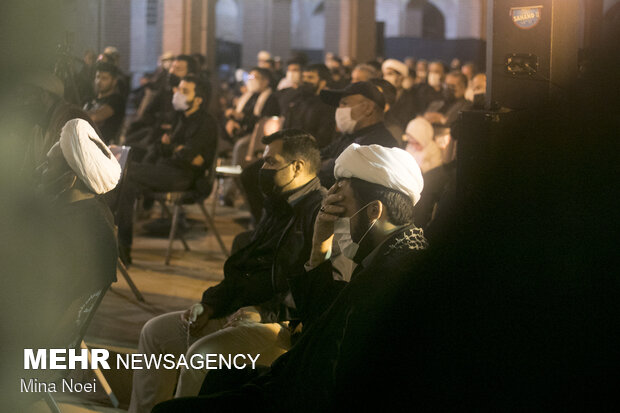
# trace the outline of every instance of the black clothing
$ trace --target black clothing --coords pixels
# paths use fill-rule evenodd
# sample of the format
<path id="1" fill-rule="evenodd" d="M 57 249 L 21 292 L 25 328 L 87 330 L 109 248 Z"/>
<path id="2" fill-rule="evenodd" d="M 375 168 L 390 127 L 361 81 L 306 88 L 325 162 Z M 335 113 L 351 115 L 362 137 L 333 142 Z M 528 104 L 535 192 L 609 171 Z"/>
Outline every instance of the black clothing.
<path id="1" fill-rule="evenodd" d="M 187 117 L 183 114 L 179 113 L 172 133 L 170 145 L 161 145 L 158 157 L 152 164 L 131 163 L 128 168 L 126 185 L 122 192 L 118 215 L 119 243 L 122 247 L 127 248 L 131 245 L 133 237 L 133 206 L 136 196 L 141 192 L 181 191 L 191 189 L 215 160 L 218 135 L 218 129 L 215 119 L 204 110 L 200 110 Z M 201 166 L 192 165 L 192 160 L 200 154 L 204 160 Z"/>
<path id="2" fill-rule="evenodd" d="M 350 134 L 344 134 L 337 138 L 329 145 L 321 151 L 322 166 L 318 175 L 323 185 L 327 188 L 331 187 L 335 183 L 334 174 L 335 160 L 347 147 L 353 143 L 361 145 L 370 145 L 375 144 L 387 147 L 396 147 L 400 145 L 386 128 L 383 122 L 378 123 L 356 131 Z"/>
<path id="3" fill-rule="evenodd" d="M 261 117 L 280 116 L 280 107 L 277 96 L 273 93 L 270 94 L 266 100 L 259 116 L 254 115 L 254 108 L 261 93 L 256 92 L 250 97 L 242 109 L 243 118 L 239 123 L 241 127 L 241 131 L 237 132 L 237 136 L 243 136 L 252 133 L 255 125 Z"/>
<path id="4" fill-rule="evenodd" d="M 435 208 L 445 191 L 448 183 L 456 179 L 456 161 L 449 164 L 439 166 L 430 170 L 423 174 L 424 186 L 419 199 L 414 208 L 414 221 L 416 225 L 426 230 L 427 226 L 432 219 Z"/>
<path id="5" fill-rule="evenodd" d="M 469 109 L 473 104 L 464 98 L 460 98 L 450 102 L 443 100 L 443 99 L 432 102 L 427 108 L 427 112 L 437 112 L 443 114 L 446 118 L 445 126 L 450 127 L 457 119 L 459 112 Z"/>
<path id="6" fill-rule="evenodd" d="M 426 111 L 431 102 L 438 100 L 442 100 L 443 96 L 442 89 L 438 91 L 426 83 L 420 83 L 422 84 L 415 85 L 412 89 L 414 95 L 417 103 L 417 107 L 420 109 L 420 114 Z"/>
<path id="7" fill-rule="evenodd" d="M 176 116 L 176 112 L 172 104 L 173 91 L 167 82 L 162 84 L 159 90 L 155 91 L 152 98 L 143 110 L 141 117 L 132 122 L 127 131 L 127 141 L 130 146 L 135 139 L 133 136 L 145 128 L 157 130 L 164 124 L 172 124 Z M 154 142 L 158 136 L 158 134 L 154 134 Z"/>
<path id="8" fill-rule="evenodd" d="M 369 256 L 368 262 L 357 267 L 349 283 L 333 281 L 331 263 L 327 261 L 308 273 L 302 272 L 290 277 L 291 289 L 301 311 L 313 321 L 304 326 L 304 333 L 291 350 L 276 360 L 269 371 L 255 378 L 241 388 L 204 397 L 179 399 L 167 402 L 155 408 L 154 412 L 184 412 L 186 407 L 205 410 L 212 408 L 222 409 L 224 399 L 230 408 L 248 405 L 248 400 L 253 400 L 260 411 L 286 412 L 291 411 L 330 411 L 337 405 L 346 406 L 347 402 L 357 399 L 366 400 L 374 389 L 362 385 L 366 380 L 373 381 L 386 380 L 386 376 L 377 378 L 367 377 L 366 367 L 380 365 L 389 350 L 374 347 L 384 338 L 373 334 L 383 330 L 383 324 L 390 321 L 386 310 L 404 281 L 415 274 L 415 263 L 426 246 L 426 242 L 420 229 L 410 226 L 397 230 Z"/>
<path id="9" fill-rule="evenodd" d="M 318 95 L 305 96 L 303 95 L 296 99 L 291 101 L 287 109 L 283 114 L 285 116 L 284 129 L 291 128 L 304 130 L 315 137 L 320 148 L 324 148 L 330 144 L 335 134 L 335 107 L 325 104 Z"/>
<path id="10" fill-rule="evenodd" d="M 287 276 L 294 272 L 301 271 L 310 254 L 314 223 L 322 199 L 326 192 L 321 186 L 319 180 L 315 178 L 304 186 L 283 196 L 271 197 L 265 201 L 265 209 L 261 220 L 257 226 L 250 243 L 228 258 L 224 266 L 224 280 L 217 285 L 206 290 L 201 301 L 214 309 L 213 317 L 221 317 L 232 313 L 242 307 L 259 304 L 263 322 L 274 322 L 296 319 L 295 304 L 290 300 Z"/>
<path id="11" fill-rule="evenodd" d="M 100 138 L 108 145 L 116 141 L 120 131 L 125 114 L 125 101 L 119 93 L 114 93 L 108 96 L 100 98 L 95 98 L 84 106 L 84 110 L 88 112 L 101 108 L 102 106 L 107 105 L 113 110 L 113 115 L 107 119 L 98 124 L 99 129 L 101 132 Z"/>
<path id="12" fill-rule="evenodd" d="M 419 103 L 416 99 L 414 92 L 411 90 L 402 90 L 399 96 L 397 96 L 396 100 L 391 106 L 389 110 L 385 115 L 385 122 L 387 125 L 394 124 L 404 131 L 406 129 L 408 122 L 415 118 L 424 108 L 421 108 Z"/>
<path id="13" fill-rule="evenodd" d="M 302 97 L 302 93 L 300 89 L 289 87 L 275 92 L 277 97 L 280 108 L 280 114 L 285 117 L 288 115 L 288 110 L 291 104 Z"/>

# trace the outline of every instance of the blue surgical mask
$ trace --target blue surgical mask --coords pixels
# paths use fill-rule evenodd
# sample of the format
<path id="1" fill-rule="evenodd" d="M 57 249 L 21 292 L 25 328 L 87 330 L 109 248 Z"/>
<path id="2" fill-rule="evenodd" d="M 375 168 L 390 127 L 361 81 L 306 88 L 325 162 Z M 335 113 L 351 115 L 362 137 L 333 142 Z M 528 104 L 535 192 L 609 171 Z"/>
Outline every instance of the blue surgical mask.
<path id="1" fill-rule="evenodd" d="M 351 233 L 350 220 L 361 211 L 370 205 L 373 201 L 361 208 L 350 217 L 346 217 L 338 218 L 334 223 L 334 236 L 343 255 L 352 260 L 356 255 L 359 249 L 360 244 L 378 220 L 374 219 L 372 223 L 357 243 L 352 240 Z"/>

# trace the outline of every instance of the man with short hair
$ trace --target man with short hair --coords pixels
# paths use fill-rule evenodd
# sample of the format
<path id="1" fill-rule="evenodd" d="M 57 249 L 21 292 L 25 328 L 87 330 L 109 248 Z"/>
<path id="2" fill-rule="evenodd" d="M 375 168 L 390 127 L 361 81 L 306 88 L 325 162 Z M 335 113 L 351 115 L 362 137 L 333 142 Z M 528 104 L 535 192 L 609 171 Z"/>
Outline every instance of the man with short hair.
<path id="1" fill-rule="evenodd" d="M 149 354 L 187 354 L 188 358 L 195 354 L 249 354 L 258 359 L 257 364 L 265 366 L 289 349 L 291 331 L 298 323 L 297 310 L 286 279 L 290 274 L 301 272 L 310 253 L 315 218 L 325 192 L 316 176 L 320 161 L 318 148 L 312 136 L 300 130 L 283 130 L 262 139 L 266 146 L 259 184 L 266 197 L 264 213 L 249 242 L 228 258 L 224 266 L 224 281 L 204 291 L 201 303 L 184 312 L 169 313 L 150 320 L 142 330 L 138 352 Z M 155 404 L 172 397 L 176 381 L 176 372 L 163 370 L 134 371 L 134 381 L 130 412 L 149 412 Z M 207 373 L 206 369 L 182 369 L 176 396 L 197 395 Z"/>
<path id="2" fill-rule="evenodd" d="M 363 81 L 369 81 L 372 79 L 378 78 L 381 76 L 377 71 L 372 65 L 366 64 L 359 64 L 351 71 L 351 82 L 355 83 Z"/>
<path id="3" fill-rule="evenodd" d="M 118 218 L 119 234 L 119 250 L 121 258 L 127 265 L 131 263 L 131 246 L 133 238 L 133 205 L 138 192 L 184 191 L 195 186 L 215 160 L 218 134 L 217 123 L 204 106 L 207 90 L 196 76 L 189 75 L 182 79 L 171 100 L 176 113 L 176 118 L 170 133 L 165 133 L 160 139 L 160 143 L 151 163 L 132 163 L 128 169 L 127 184 L 121 195 L 121 205 Z"/>
<path id="4" fill-rule="evenodd" d="M 99 62 L 96 66 L 95 82 L 94 80 L 96 97 L 85 105 L 84 109 L 95 123 L 100 130 L 102 140 L 108 145 L 116 141 L 125 115 L 125 101 L 117 90 L 118 70 L 114 65 L 104 62 Z"/>
<path id="5" fill-rule="evenodd" d="M 432 124 L 450 127 L 456 120 L 459 112 L 467 108 L 472 104 L 465 99 L 465 93 L 467 86 L 467 80 L 464 74 L 459 71 L 452 71 L 446 76 L 442 99 L 431 102 L 423 116 Z"/>
<path id="6" fill-rule="evenodd" d="M 126 143 L 135 149 L 140 148 L 143 156 L 153 143 L 159 142 L 162 134 L 171 132 L 172 125 L 176 116 L 176 112 L 172 104 L 172 98 L 174 93 L 174 89 L 178 86 L 182 78 L 188 75 L 195 75 L 197 70 L 197 65 L 195 60 L 189 55 L 177 55 L 171 63 L 168 73 L 168 81 L 159 84 L 159 88 L 149 95 L 149 101 L 142 104 L 143 110 L 141 116 L 130 125 L 127 131 Z"/>
<path id="7" fill-rule="evenodd" d="M 264 373 L 251 372 L 223 386 L 207 377 L 205 396 L 172 400 L 156 406 L 152 413 L 203 411 L 240 411 L 251 408 L 261 411 L 334 411 L 343 409 L 357 411 L 363 409 L 371 395 L 377 396 L 377 386 L 403 388 L 396 381 L 407 380 L 402 377 L 373 376 L 374 370 L 403 369 L 396 366 L 382 367 L 386 359 L 393 360 L 399 356 L 389 353 L 385 346 L 386 336 L 382 334 L 388 324 L 390 336 L 398 336 L 398 329 L 389 318 L 393 298 L 407 279 L 415 276 L 416 263 L 427 244 L 422 231 L 413 224 L 413 208 L 420 196 L 423 184 L 421 173 L 412 157 L 404 150 L 376 145 L 364 146 L 352 144 L 337 158 L 335 170 L 336 183 L 330 190 L 316 219 L 310 257 L 303 272 L 292 274 L 289 279 L 293 296 L 304 321 L 304 330 L 299 340 L 289 352 L 280 357 Z M 337 242 L 342 252 L 358 264 L 349 283 L 333 280 L 330 258 L 332 242 Z M 396 407 L 388 399 L 383 402 L 388 411 Z"/>
<path id="8" fill-rule="evenodd" d="M 363 145 L 377 144 L 387 147 L 399 146 L 397 142 L 384 124 L 384 109 L 386 104 L 385 97 L 378 87 L 369 82 L 359 82 L 350 85 L 340 90 L 322 90 L 319 97 L 326 103 L 336 107 L 335 116 L 336 125 L 341 135 L 321 151 L 322 165 L 319 177 L 324 186 L 331 186 L 334 182 L 333 172 L 336 158 L 352 143 Z"/>
<path id="9" fill-rule="evenodd" d="M 302 81 L 300 87 L 300 97 L 291 103 L 284 114 L 285 118 L 284 128 L 292 128 L 304 130 L 311 134 L 315 137 L 320 148 L 327 146 L 331 141 L 335 132 L 335 127 L 334 108 L 321 100 L 319 96 L 321 91 L 326 88 L 327 83 L 330 78 L 329 70 L 322 64 L 312 64 L 304 68 L 302 74 Z"/>
<path id="10" fill-rule="evenodd" d="M 421 83 L 414 89 L 416 97 L 421 113 L 427 110 L 429 103 L 443 98 L 443 83 L 445 75 L 445 69 L 443 63 L 439 61 L 434 61 L 428 64 L 428 72 L 425 83 Z"/>
<path id="11" fill-rule="evenodd" d="M 239 137 L 251 133 L 256 123 L 261 117 L 276 116 L 280 115 L 280 109 L 277 98 L 274 94 L 270 85 L 271 81 L 271 75 L 270 71 L 264 68 L 256 67 L 250 71 L 247 82 L 247 92 L 240 97 L 235 109 L 228 109 L 225 114 L 228 120 L 225 126 L 226 131 L 230 137 Z"/>

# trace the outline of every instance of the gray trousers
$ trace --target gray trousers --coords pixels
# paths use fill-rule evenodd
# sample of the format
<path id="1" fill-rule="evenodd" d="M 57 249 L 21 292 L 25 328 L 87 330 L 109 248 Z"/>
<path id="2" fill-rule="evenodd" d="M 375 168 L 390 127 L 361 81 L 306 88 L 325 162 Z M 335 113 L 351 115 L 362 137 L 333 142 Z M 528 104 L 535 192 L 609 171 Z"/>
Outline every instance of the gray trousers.
<path id="1" fill-rule="evenodd" d="M 290 348 L 290 334 L 288 328 L 277 323 L 266 324 L 248 320 L 234 321 L 225 318 L 209 320 L 202 330 L 190 337 L 189 350 L 187 344 L 187 327 L 181 316 L 184 312 L 180 311 L 161 315 L 150 320 L 145 324 L 141 332 L 138 349 L 138 354 L 174 354 L 176 359 L 183 353 L 188 359 L 195 354 L 219 354 L 223 355 L 248 354 L 258 358 L 256 364 L 268 366 L 277 358 Z M 197 396 L 208 370 L 204 369 L 189 369 L 181 368 L 181 370 L 153 369 L 134 370 L 131 400 L 129 408 L 129 413 L 149 413 L 156 404 L 172 398 L 175 386 L 178 385 L 174 397 Z"/>

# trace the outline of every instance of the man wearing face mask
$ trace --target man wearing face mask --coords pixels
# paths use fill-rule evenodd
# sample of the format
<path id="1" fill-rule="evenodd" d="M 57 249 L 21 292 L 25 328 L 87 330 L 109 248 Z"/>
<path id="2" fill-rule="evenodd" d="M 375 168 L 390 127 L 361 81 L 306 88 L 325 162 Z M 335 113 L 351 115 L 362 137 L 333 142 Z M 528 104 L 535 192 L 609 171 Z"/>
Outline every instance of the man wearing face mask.
<path id="1" fill-rule="evenodd" d="M 240 137 L 251 133 L 257 121 L 263 117 L 276 116 L 280 116 L 280 108 L 277 97 L 270 86 L 271 78 L 271 74 L 269 70 L 263 68 L 255 67 L 250 72 L 246 84 L 247 88 L 247 92 L 240 97 L 238 101 L 235 109 L 228 109 L 225 114 L 228 120 L 225 126 L 227 134 L 232 138 Z"/>
<path id="2" fill-rule="evenodd" d="M 171 353 L 186 354 L 188 359 L 194 354 L 214 353 L 225 354 L 247 353 L 259 356 L 257 365 L 267 365 L 290 348 L 290 333 L 295 326 L 288 323 L 298 319 L 295 304 L 290 293 L 287 278 L 292 273 L 301 272 L 310 252 L 314 220 L 325 192 L 316 176 L 320 161 L 318 148 L 312 136 L 301 130 L 284 130 L 265 137 L 264 165 L 260 171 L 260 187 L 266 198 L 263 215 L 248 243 L 229 257 L 224 265 L 224 280 L 204 292 L 200 303 L 183 312 L 169 313 L 150 320 L 143 328 L 138 352 L 149 354 Z M 164 370 L 134 371 L 133 390 L 129 412 L 150 412 L 154 404 L 172 398 L 177 372 Z M 183 369 L 180 375 L 176 396 L 197 396 L 207 370 Z"/>
<path id="3" fill-rule="evenodd" d="M 197 71 L 197 63 L 190 55 L 178 55 L 173 59 L 168 72 L 167 81 L 157 84 L 158 89 L 147 95 L 140 106 L 138 118 L 130 124 L 126 134 L 125 144 L 132 146 L 135 153 L 131 156 L 135 159 L 141 159 L 154 143 L 158 142 L 164 133 L 170 133 L 177 112 L 172 105 L 172 99 L 174 92 L 174 88 L 178 87 L 181 79 L 188 75 L 195 75 Z M 206 108 L 206 98 L 204 102 Z"/>
<path id="4" fill-rule="evenodd" d="M 370 82 L 360 82 L 351 84 L 342 90 L 322 90 L 320 96 L 324 103 L 337 107 L 335 114 L 336 125 L 341 135 L 333 140 L 331 144 L 321 150 L 322 167 L 319 176 L 323 185 L 327 187 L 333 185 L 334 181 L 333 173 L 336 158 L 352 143 L 363 145 L 377 144 L 387 147 L 398 146 L 398 142 L 386 127 L 383 120 L 386 102 L 385 97 L 380 89 Z"/>
<path id="5" fill-rule="evenodd" d="M 438 61 L 432 61 L 428 66 L 428 73 L 426 77 L 426 82 L 420 84 L 414 89 L 417 102 L 417 105 L 421 112 L 426 111 L 430 103 L 443 98 L 443 85 L 445 69 L 443 63 Z"/>
<path id="6" fill-rule="evenodd" d="M 423 116 L 432 124 L 450 127 L 456 120 L 459 112 L 470 107 L 472 103 L 465 99 L 465 93 L 467 86 L 467 80 L 465 75 L 459 71 L 453 71 L 446 76 L 442 99 L 431 102 Z"/>
<path id="7" fill-rule="evenodd" d="M 421 173 L 411 155 L 402 149 L 352 144 L 337 159 L 335 169 L 336 184 L 329 190 L 315 221 L 311 252 L 302 272 L 290 274 L 289 282 L 295 303 L 304 323 L 303 332 L 298 342 L 260 375 L 250 372 L 235 383 L 217 387 L 218 393 L 200 397 L 173 400 L 155 407 L 152 413 L 164 413 L 198 411 L 230 411 L 259 406 L 260 411 L 286 412 L 291 411 L 363 411 L 369 399 L 380 396 L 385 410 L 396 408 L 381 392 L 394 387 L 402 388 L 402 376 L 373 375 L 375 369 L 382 371 L 386 358 L 397 359 L 402 355 L 389 354 L 389 348 L 385 349 L 386 337 L 380 333 L 390 321 L 389 307 L 404 281 L 415 275 L 416 263 L 427 244 L 423 231 L 413 224 L 413 208 L 420 196 L 423 184 Z M 349 283 L 333 279 L 330 255 L 334 239 L 342 252 L 358 264 Z M 205 394 L 214 393 L 206 382 Z M 391 336 L 398 336 L 398 328 L 393 328 Z M 400 368 L 395 364 L 388 367 L 395 369 Z"/>
<path id="8" fill-rule="evenodd" d="M 315 137 L 320 148 L 326 147 L 331 142 L 335 132 L 335 128 L 334 107 L 323 102 L 319 96 L 320 92 L 325 88 L 330 78 L 330 73 L 326 66 L 322 64 L 312 64 L 304 68 L 302 74 L 302 82 L 299 88 L 300 92 L 300 96 L 292 102 L 288 108 L 287 112 L 282 114 L 285 118 L 284 128 L 292 128 L 304 130 L 311 134 Z"/>
<path id="9" fill-rule="evenodd" d="M 170 101 L 177 114 L 171 132 L 163 134 L 157 147 L 150 155 L 149 163 L 132 162 L 128 170 L 127 183 L 121 195 L 121 205 L 118 218 L 119 234 L 119 250 L 121 258 L 127 265 L 131 263 L 130 253 L 133 236 L 133 205 L 137 194 L 142 192 L 181 191 L 192 188 L 214 161 L 218 130 L 216 120 L 207 113 L 204 103 L 207 91 L 200 80 L 195 76 L 190 75 L 182 79 Z"/>
<path id="10" fill-rule="evenodd" d="M 113 216 L 105 202 L 99 197 L 115 188 L 121 176 L 120 165 L 91 125 L 83 119 L 72 119 L 64 125 L 58 142 L 52 146 L 39 170 L 41 174 L 39 189 L 49 201 L 49 221 L 57 230 L 48 229 L 56 236 L 54 252 L 57 256 L 54 267 L 46 269 L 47 273 L 37 274 L 37 288 L 41 290 L 38 308 L 50 317 L 63 314 L 73 300 L 105 287 L 116 280 L 117 250 Z M 39 330 L 46 340 L 59 339 L 58 331 Z M 47 344 L 54 348 L 59 344 L 66 345 L 66 335 L 61 341 Z M 33 250 L 35 261 L 44 257 L 37 257 L 38 252 Z M 54 324 L 47 327 L 58 327 Z"/>

